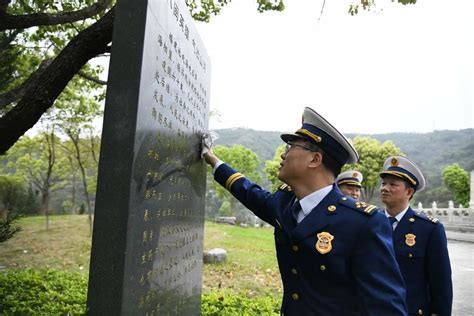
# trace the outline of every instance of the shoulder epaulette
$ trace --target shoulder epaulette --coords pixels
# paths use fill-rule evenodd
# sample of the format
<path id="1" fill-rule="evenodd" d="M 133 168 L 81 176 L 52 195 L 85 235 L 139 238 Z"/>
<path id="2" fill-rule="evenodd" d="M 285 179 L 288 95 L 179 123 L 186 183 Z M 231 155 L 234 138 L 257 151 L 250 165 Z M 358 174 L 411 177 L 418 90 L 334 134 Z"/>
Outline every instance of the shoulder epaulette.
<path id="1" fill-rule="evenodd" d="M 280 185 L 278 189 L 284 191 L 289 192 L 293 191 L 292 190 L 290 186 L 284 183 L 281 185 Z"/>
<path id="2" fill-rule="evenodd" d="M 437 224 L 439 223 L 439 219 L 425 214 L 422 212 L 415 212 L 415 214 L 416 216 L 432 223 Z"/>
<path id="3" fill-rule="evenodd" d="M 344 197 L 342 197 L 339 201 L 339 203 L 344 205 L 352 209 L 368 215 L 372 215 L 376 213 L 377 209 L 377 206 L 368 204 L 364 202 L 355 201 L 355 200 L 350 198 Z"/>

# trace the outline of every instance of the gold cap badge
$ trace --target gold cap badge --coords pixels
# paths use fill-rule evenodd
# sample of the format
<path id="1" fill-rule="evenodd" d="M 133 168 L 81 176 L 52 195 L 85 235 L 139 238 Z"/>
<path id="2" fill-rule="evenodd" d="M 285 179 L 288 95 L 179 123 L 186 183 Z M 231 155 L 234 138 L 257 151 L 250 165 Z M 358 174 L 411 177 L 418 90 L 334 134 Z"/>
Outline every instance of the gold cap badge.
<path id="1" fill-rule="evenodd" d="M 354 172 L 352 175 L 353 178 L 356 178 L 360 175 L 356 172 Z"/>
<path id="2" fill-rule="evenodd" d="M 416 242 L 415 240 L 416 236 L 413 234 L 410 233 L 405 235 L 406 239 L 406 244 L 410 247 L 414 246 Z"/>
<path id="3" fill-rule="evenodd" d="M 326 254 L 332 250 L 332 243 L 331 243 L 334 238 L 330 233 L 326 232 L 322 232 L 317 234 L 318 239 L 315 246 L 317 251 L 322 254 Z"/>
<path id="4" fill-rule="evenodd" d="M 398 166 L 399 162 L 397 158 L 392 158 L 391 161 L 391 166 Z"/>

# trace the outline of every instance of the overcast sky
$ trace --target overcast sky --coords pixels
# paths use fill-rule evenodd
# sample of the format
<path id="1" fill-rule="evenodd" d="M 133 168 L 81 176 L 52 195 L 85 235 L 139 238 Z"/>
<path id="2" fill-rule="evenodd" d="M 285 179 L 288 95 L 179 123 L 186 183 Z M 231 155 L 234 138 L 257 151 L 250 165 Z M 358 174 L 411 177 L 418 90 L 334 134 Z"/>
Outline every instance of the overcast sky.
<path id="1" fill-rule="evenodd" d="M 299 128 L 303 108 L 308 105 L 324 116 L 339 129 L 346 133 L 428 132 L 435 130 L 473 128 L 473 58 L 474 0 L 419 0 L 416 5 L 404 6 L 381 0 L 387 6 L 377 12 L 363 12 L 353 17 L 347 14 L 349 2 L 328 0 L 318 22 L 323 0 L 287 0 L 285 12 L 257 13 L 255 0 L 234 0 L 207 24 L 198 22 L 197 26 L 211 61 L 211 108 L 221 114 L 211 119 L 210 129 L 244 127 L 260 130 L 293 131 Z"/>

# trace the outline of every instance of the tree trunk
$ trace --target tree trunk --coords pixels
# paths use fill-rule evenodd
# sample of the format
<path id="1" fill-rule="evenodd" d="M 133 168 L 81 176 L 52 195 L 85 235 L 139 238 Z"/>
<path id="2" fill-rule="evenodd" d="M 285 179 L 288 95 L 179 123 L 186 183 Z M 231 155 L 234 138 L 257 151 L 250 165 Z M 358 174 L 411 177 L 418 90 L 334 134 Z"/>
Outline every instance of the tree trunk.
<path id="1" fill-rule="evenodd" d="M 115 12 L 114 7 L 98 21 L 86 29 L 78 33 L 40 75 L 35 85 L 28 89 L 13 109 L 0 118 L 0 154 L 4 154 L 25 132 L 35 125 L 41 117 L 53 104 L 56 99 L 70 81 L 88 61 L 98 55 L 107 51 L 107 47 L 112 39 L 113 23 Z"/>
<path id="2" fill-rule="evenodd" d="M 235 212 L 236 200 L 233 196 L 230 199 L 229 208 L 229 212 L 231 215 L 232 216 L 236 216 Z"/>
<path id="3" fill-rule="evenodd" d="M 41 214 L 42 212 L 45 216 L 45 226 L 46 230 L 49 230 L 49 190 L 47 190 L 42 192 L 42 197 Z"/>

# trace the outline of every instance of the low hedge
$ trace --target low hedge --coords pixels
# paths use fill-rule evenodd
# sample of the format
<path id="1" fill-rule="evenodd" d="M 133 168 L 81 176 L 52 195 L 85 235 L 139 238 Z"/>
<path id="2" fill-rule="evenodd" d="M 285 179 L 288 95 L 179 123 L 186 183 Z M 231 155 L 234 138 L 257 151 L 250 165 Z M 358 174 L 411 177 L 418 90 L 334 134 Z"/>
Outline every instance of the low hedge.
<path id="1" fill-rule="evenodd" d="M 74 272 L 51 270 L 32 270 L 0 272 L 0 315 L 81 315 L 85 314 L 87 295 L 87 276 Z M 279 315 L 280 298 L 269 295 L 257 297 L 250 297 L 244 293 L 239 293 L 232 291 L 211 291 L 202 295 L 201 311 L 202 315 Z"/>
<path id="2" fill-rule="evenodd" d="M 85 313 L 85 305 L 87 294 L 87 277 L 80 274 L 62 271 L 48 270 L 23 270 L 0 273 L 0 314 L 5 315 L 77 315 Z"/>

